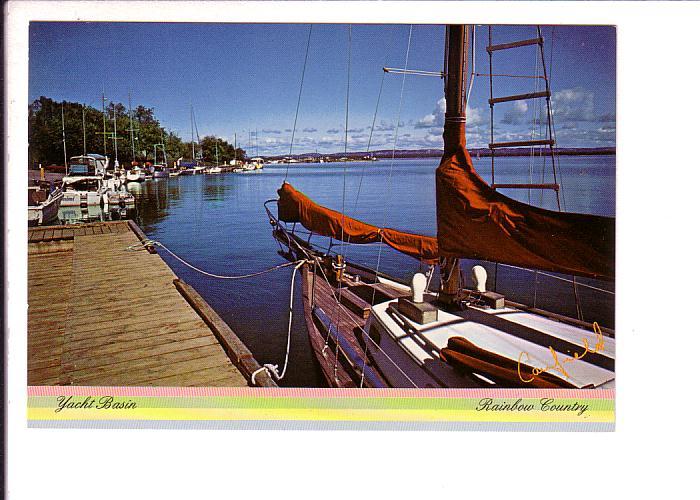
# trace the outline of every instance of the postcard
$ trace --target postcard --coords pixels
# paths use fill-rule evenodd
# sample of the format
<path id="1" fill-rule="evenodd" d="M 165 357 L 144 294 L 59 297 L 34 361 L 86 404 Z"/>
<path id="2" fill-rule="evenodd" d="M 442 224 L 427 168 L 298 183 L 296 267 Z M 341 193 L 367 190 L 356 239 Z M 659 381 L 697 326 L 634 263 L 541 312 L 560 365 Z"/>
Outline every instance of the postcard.
<path id="1" fill-rule="evenodd" d="M 166 425 L 215 429 L 614 430 L 615 401 L 616 27 L 611 25 L 178 22 L 97 20 L 33 20 L 28 24 L 27 279 L 27 418 L 29 427 L 157 428 Z"/>

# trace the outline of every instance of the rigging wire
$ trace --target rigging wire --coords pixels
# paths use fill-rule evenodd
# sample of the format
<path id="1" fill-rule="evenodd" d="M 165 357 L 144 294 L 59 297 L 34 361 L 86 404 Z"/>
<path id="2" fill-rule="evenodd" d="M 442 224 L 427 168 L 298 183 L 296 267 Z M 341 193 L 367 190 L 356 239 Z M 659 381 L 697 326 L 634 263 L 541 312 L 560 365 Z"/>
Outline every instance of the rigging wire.
<path id="1" fill-rule="evenodd" d="M 347 154 L 348 140 L 349 106 L 350 87 L 352 46 L 352 24 L 348 24 L 348 43 L 347 74 L 345 104 L 345 128 L 344 153 Z M 339 346 L 338 337 L 340 334 L 340 330 L 339 326 L 340 322 L 339 316 L 340 304 L 340 297 L 342 285 L 342 279 L 338 281 L 337 291 L 338 295 L 335 306 L 336 326 L 334 370 L 334 378 L 337 380 L 339 354 Z M 347 170 L 347 158 L 344 162 L 343 170 L 342 206 L 341 211 L 342 217 L 341 221 L 340 256 L 344 259 L 346 243 L 344 237 L 345 215 L 346 186 Z M 332 266 L 340 272 L 345 268 L 344 260 Z M 329 331 L 323 351 L 328 347 Z"/>
<path id="2" fill-rule="evenodd" d="M 376 125 L 376 120 L 378 115 L 378 111 L 381 100 L 385 79 L 387 72 L 382 70 L 382 76 L 381 80 L 373 118 L 370 130 L 367 147 L 367 156 L 370 153 L 374 130 Z M 356 214 L 357 207 L 362 186 L 366 165 L 363 164 L 361 168 L 357 191 L 353 209 L 353 214 Z M 384 67 L 388 66 L 389 56 L 389 47 L 392 47 L 394 36 L 393 31 L 388 44 L 385 60 Z"/>
<path id="3" fill-rule="evenodd" d="M 348 48 L 347 71 L 346 91 L 345 102 L 345 126 L 344 149 L 345 156 L 347 155 L 348 145 L 349 104 L 351 71 L 352 27 L 351 23 L 348 27 Z M 344 257 L 345 253 L 344 251 L 346 243 L 344 239 L 345 211 L 346 188 L 347 168 L 347 157 L 343 163 L 343 179 L 342 202 L 341 244 L 341 253 Z"/>
<path id="4" fill-rule="evenodd" d="M 385 199 L 388 200 L 391 193 L 394 164 L 395 164 L 395 153 L 397 145 L 401 114 L 403 105 L 406 77 L 406 73 L 402 74 L 402 82 L 400 90 L 400 96 L 392 152 L 387 183 L 386 195 Z M 404 63 L 404 72 L 408 66 L 413 28 L 410 24 Z M 374 285 L 378 283 L 378 274 L 382 255 L 383 245 L 379 245 L 377 259 L 375 269 L 375 278 Z M 381 228 L 386 228 L 388 215 L 388 201 L 384 208 L 383 222 Z M 371 304 L 375 304 L 376 292 L 376 287 L 373 287 Z M 362 379 L 364 379 L 364 368 L 367 363 L 366 357 L 363 361 Z"/>
<path id="5" fill-rule="evenodd" d="M 570 283 L 574 283 L 574 280 L 555 275 L 545 272 L 533 269 L 530 269 L 518 266 L 501 263 L 500 265 L 502 266 L 529 272 L 566 282 Z M 615 292 L 613 291 L 601 288 L 576 281 L 577 287 L 583 287 L 611 295 L 615 295 Z"/>
<path id="6" fill-rule="evenodd" d="M 559 172 L 559 181 L 561 188 L 562 206 L 566 212 L 565 191 L 563 173 L 561 172 L 560 157 L 555 155 L 555 158 Z M 552 26 L 552 33 L 550 43 L 549 77 L 550 87 L 551 88 L 553 65 L 554 41 L 554 35 L 556 26 Z M 554 125 L 554 114 L 552 111 L 551 115 L 553 140 L 554 139 L 556 144 L 556 128 Z"/>
<path id="7" fill-rule="evenodd" d="M 388 202 L 392 188 L 393 173 L 395 162 L 395 154 L 397 146 L 401 115 L 403 105 L 406 76 L 405 72 L 402 77 L 402 82 L 400 90 L 400 97 L 394 136 L 391 159 L 389 169 L 386 194 L 385 198 L 387 202 L 384 207 L 384 212 L 381 230 L 385 229 L 387 225 L 388 213 Z M 408 63 L 413 29 L 413 25 L 410 25 L 405 56 L 404 70 L 408 67 Z M 382 253 L 382 249 L 383 245 L 379 245 L 378 256 L 375 271 L 375 284 L 377 279 L 376 275 L 379 271 Z M 376 289 L 373 288 L 372 303 L 374 302 Z"/>
<path id="8" fill-rule="evenodd" d="M 294 140 L 298 117 L 303 88 L 304 81 L 308 58 L 311 36 L 312 32 L 313 24 L 309 24 L 309 29 L 306 49 L 300 84 L 297 104 L 296 109 L 294 122 L 290 143 L 289 154 L 291 158 L 292 153 Z M 290 163 L 288 161 L 285 173 L 284 181 L 286 181 L 288 177 Z"/>
<path id="9" fill-rule="evenodd" d="M 469 109 L 469 102 L 473 86 L 476 73 L 476 25 L 472 25 L 472 42 L 471 46 L 472 50 L 472 59 L 470 80 L 466 97 L 466 113 Z"/>

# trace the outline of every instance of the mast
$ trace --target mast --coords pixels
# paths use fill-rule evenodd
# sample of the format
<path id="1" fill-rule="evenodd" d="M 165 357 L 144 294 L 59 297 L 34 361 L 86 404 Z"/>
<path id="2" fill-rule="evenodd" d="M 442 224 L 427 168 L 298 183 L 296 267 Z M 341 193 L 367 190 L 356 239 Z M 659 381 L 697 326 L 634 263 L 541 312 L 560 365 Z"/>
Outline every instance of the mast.
<path id="1" fill-rule="evenodd" d="M 468 29 L 463 25 L 449 25 L 446 30 L 445 45 L 445 96 L 446 102 L 445 123 L 443 135 L 444 143 L 444 158 L 456 153 L 463 144 L 466 118 L 466 76 L 468 45 Z M 440 258 L 440 265 L 442 284 L 439 296 L 439 300 L 444 303 L 452 303 L 457 301 L 460 289 L 461 273 L 460 262 L 458 258 Z"/>
<path id="2" fill-rule="evenodd" d="M 114 133 L 114 141 L 115 165 L 115 169 L 118 165 L 118 158 L 117 137 L 117 128 L 116 109 L 116 105 L 113 105 L 113 111 Z"/>
<path id="3" fill-rule="evenodd" d="M 129 112 L 130 130 L 129 128 L 132 153 L 132 161 L 135 161 L 135 147 L 134 138 L 133 131 L 134 133 L 133 122 L 133 116 L 131 102 L 131 95 L 129 91 L 128 96 Z"/>
<path id="4" fill-rule="evenodd" d="M 161 143 L 163 151 L 164 162 L 164 166 L 167 168 L 168 163 L 167 160 L 167 156 L 165 144 L 164 139 L 163 130 L 161 127 Z"/>
<path id="5" fill-rule="evenodd" d="M 218 137 L 216 137 L 215 140 L 215 147 L 216 165 L 214 166 L 219 166 L 218 146 Z"/>
<path id="6" fill-rule="evenodd" d="M 235 131 L 234 133 L 234 166 L 236 166 L 237 160 L 237 137 Z"/>
<path id="7" fill-rule="evenodd" d="M 64 164 L 66 175 L 68 175 L 67 156 L 66 145 L 65 128 L 64 111 L 63 102 L 61 106 L 62 129 L 62 137 L 64 157 Z"/>
<path id="8" fill-rule="evenodd" d="M 195 160 L 195 154 L 194 133 L 194 117 L 192 103 L 190 107 L 191 109 L 191 137 L 192 151 L 192 155 L 193 163 Z"/>
<path id="9" fill-rule="evenodd" d="M 83 155 L 86 155 L 86 139 L 85 118 L 85 106 L 83 103 L 82 108 L 82 118 L 83 138 Z"/>
<path id="10" fill-rule="evenodd" d="M 103 142 L 104 152 L 105 158 L 107 155 L 107 144 L 106 137 L 107 139 L 106 124 L 106 120 L 107 122 L 105 111 L 105 103 L 106 99 L 105 96 L 104 89 L 103 87 L 102 100 L 102 106 L 103 128 Z"/>

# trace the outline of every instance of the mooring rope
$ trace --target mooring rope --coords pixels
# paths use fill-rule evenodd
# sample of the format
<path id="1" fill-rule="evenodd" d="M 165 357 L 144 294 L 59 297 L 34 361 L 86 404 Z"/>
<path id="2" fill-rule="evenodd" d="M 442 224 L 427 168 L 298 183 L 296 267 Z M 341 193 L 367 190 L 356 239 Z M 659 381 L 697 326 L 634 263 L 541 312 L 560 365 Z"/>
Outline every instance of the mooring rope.
<path id="1" fill-rule="evenodd" d="M 147 239 L 134 244 L 127 247 L 126 250 L 133 251 L 143 249 L 149 246 L 155 246 L 160 247 L 184 265 L 201 274 L 218 279 L 244 279 L 258 276 L 280 269 L 292 266 L 299 262 L 290 262 L 281 264 L 264 270 L 242 275 L 220 275 L 209 272 L 195 266 L 182 258 L 159 241 Z"/>
<path id="2" fill-rule="evenodd" d="M 266 370 L 271 377 L 278 381 L 283 379 L 286 373 L 289 361 L 289 357 L 291 342 L 291 334 L 293 318 L 294 292 L 294 286 L 296 275 L 299 268 L 307 261 L 304 259 L 282 264 L 257 272 L 243 275 L 227 276 L 219 275 L 205 271 L 187 262 L 160 242 L 153 240 L 147 239 L 126 247 L 127 251 L 134 251 L 146 248 L 150 246 L 156 246 L 163 249 L 179 261 L 188 267 L 204 275 L 219 279 L 243 279 L 261 275 L 276 270 L 292 266 L 294 267 L 291 277 L 290 293 L 289 300 L 289 314 L 286 349 L 283 367 L 281 374 L 279 371 L 279 365 L 275 364 L 267 363 L 262 366 L 251 374 L 251 383 L 255 385 L 256 383 L 255 379 L 258 373 Z"/>
<path id="3" fill-rule="evenodd" d="M 307 261 L 301 260 L 291 264 L 296 264 L 292 272 L 290 289 L 289 306 L 289 314 L 286 349 L 284 362 L 282 372 L 278 373 L 279 366 L 275 364 L 267 363 L 257 370 L 251 375 L 251 381 L 255 386 L 255 378 L 257 374 L 265 370 L 278 381 L 282 380 L 286 373 L 288 366 L 291 341 L 291 337 L 293 314 L 294 292 L 294 285 L 297 272 L 300 267 Z"/>

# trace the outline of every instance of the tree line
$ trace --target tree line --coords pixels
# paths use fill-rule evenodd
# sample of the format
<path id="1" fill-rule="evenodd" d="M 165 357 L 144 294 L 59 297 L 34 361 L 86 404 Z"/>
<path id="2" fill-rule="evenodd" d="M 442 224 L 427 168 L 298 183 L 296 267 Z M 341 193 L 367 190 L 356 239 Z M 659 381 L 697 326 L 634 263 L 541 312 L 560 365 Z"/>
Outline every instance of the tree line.
<path id="1" fill-rule="evenodd" d="M 87 153 L 103 154 L 112 160 L 116 157 L 122 165 L 133 161 L 159 163 L 163 162 L 163 148 L 158 145 L 154 159 L 154 146 L 163 143 L 169 165 L 179 158 L 192 159 L 192 141 L 185 142 L 176 134 L 163 128 L 153 113 L 155 109 L 139 105 L 132 109 L 130 118 L 128 109 L 121 103 L 110 102 L 105 105 L 105 112 L 80 103 L 64 101 L 60 102 L 42 96 L 29 105 L 29 165 L 36 167 L 40 164 L 47 165 L 53 164 L 62 165 L 64 161 L 63 134 L 65 130 L 66 157 L 70 157 Z M 206 136 L 194 144 L 195 158 L 206 163 L 214 163 L 218 152 L 219 163 L 226 163 L 234 159 L 246 159 L 246 151 L 214 136 Z M 116 118 L 116 142 L 114 135 Z"/>

